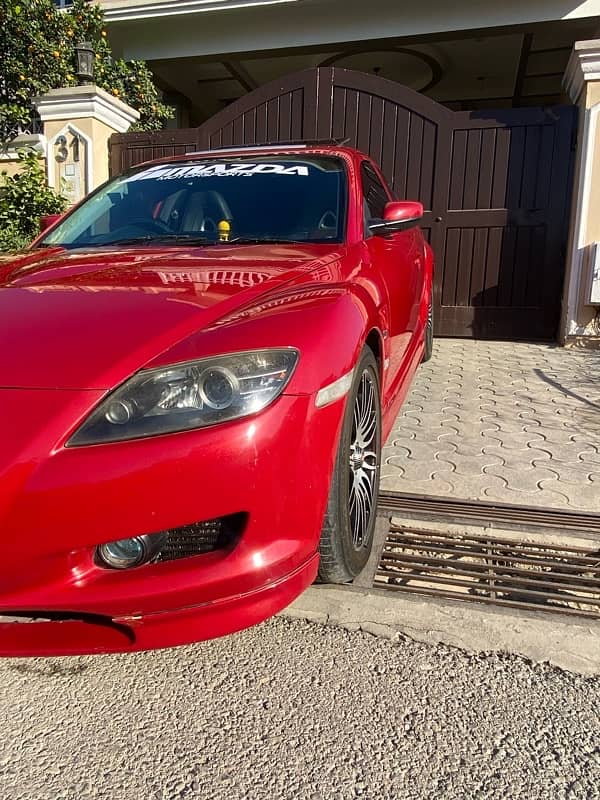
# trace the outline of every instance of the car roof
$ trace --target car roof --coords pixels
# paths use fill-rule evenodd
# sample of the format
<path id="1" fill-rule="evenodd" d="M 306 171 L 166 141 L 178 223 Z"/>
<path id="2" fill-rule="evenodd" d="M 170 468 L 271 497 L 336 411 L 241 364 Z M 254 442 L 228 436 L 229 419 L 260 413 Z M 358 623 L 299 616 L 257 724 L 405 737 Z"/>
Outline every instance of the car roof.
<path id="1" fill-rule="evenodd" d="M 169 156 L 150 160 L 134 166 L 138 167 L 159 164 L 186 162 L 191 160 L 212 158 L 216 159 L 223 158 L 227 159 L 255 155 L 267 156 L 271 154 L 279 156 L 284 155 L 313 155 L 346 157 L 355 160 L 369 159 L 368 156 L 356 149 L 343 144 L 312 142 L 295 142 L 278 144 L 234 146 L 188 152 L 184 154 Z"/>

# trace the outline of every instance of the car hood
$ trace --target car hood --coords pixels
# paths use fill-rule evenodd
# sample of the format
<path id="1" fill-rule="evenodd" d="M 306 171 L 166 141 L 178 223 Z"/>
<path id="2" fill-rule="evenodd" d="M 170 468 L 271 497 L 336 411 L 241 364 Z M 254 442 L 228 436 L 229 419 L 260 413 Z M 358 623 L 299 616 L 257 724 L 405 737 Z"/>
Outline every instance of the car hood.
<path id="1" fill-rule="evenodd" d="M 340 258 L 340 245 L 267 245 L 261 244 L 194 248 L 155 248 L 66 251 L 60 248 L 30 251 L 15 258 L 0 257 L 0 388 L 84 389 L 110 389 L 184 338 L 293 280 L 309 279 L 312 271 Z"/>

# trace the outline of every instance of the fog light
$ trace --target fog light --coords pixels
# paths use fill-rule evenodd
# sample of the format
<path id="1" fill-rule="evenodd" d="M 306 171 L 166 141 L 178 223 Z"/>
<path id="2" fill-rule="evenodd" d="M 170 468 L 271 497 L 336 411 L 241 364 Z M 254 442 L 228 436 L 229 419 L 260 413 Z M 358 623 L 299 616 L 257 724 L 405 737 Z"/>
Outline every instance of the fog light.
<path id="1" fill-rule="evenodd" d="M 164 541 L 164 534 L 153 536 L 143 535 L 102 544 L 97 547 L 97 556 L 103 565 L 116 569 L 125 569 L 139 566 L 152 560 L 158 553 Z"/>

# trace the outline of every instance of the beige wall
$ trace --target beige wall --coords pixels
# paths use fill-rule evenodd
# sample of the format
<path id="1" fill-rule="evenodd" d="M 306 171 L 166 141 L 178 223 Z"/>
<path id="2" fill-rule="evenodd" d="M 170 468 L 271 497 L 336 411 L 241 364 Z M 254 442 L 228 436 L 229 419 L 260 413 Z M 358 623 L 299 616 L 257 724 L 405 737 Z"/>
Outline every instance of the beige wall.
<path id="1" fill-rule="evenodd" d="M 12 176 L 16 174 L 20 171 L 20 164 L 17 158 L 12 158 L 8 159 L 0 159 L 0 173 L 7 173 L 7 175 Z M 45 158 L 43 162 L 45 168 Z"/>
<path id="2" fill-rule="evenodd" d="M 597 136 L 594 145 L 591 188 L 587 219 L 586 234 L 584 244 L 588 245 L 593 242 L 600 242 L 600 136 Z"/>
<path id="3" fill-rule="evenodd" d="M 44 126 L 44 133 L 47 143 L 47 171 L 49 184 L 55 189 L 63 192 L 71 202 L 76 202 L 108 179 L 109 175 L 109 163 L 108 142 L 113 133 L 126 131 L 140 116 L 138 112 L 104 90 L 94 85 L 81 85 L 74 87 L 67 87 L 51 90 L 44 95 L 34 99 L 35 105 Z"/>
<path id="4" fill-rule="evenodd" d="M 588 245 L 593 242 L 600 242 L 600 130 L 597 129 L 595 140 L 593 144 L 593 153 L 591 187 L 587 218 L 584 222 L 586 227 L 586 234 L 584 244 Z M 594 83 L 589 85 L 585 105 L 588 110 L 594 106 L 600 104 L 600 83 Z"/>
<path id="5" fill-rule="evenodd" d="M 595 242 L 600 242 L 600 126 L 597 125 L 593 142 L 589 143 L 590 150 L 591 172 L 590 191 L 587 211 L 581 220 L 581 229 L 584 233 L 580 243 L 581 247 L 587 248 Z M 591 249 L 586 249 L 582 256 L 582 277 L 576 313 L 576 319 L 579 329 L 588 334 L 597 334 L 595 323 L 598 310 L 595 306 L 588 305 L 586 299 L 589 283 Z M 600 82 L 588 82 L 580 102 L 581 113 L 580 124 L 582 131 L 586 115 L 590 113 L 591 109 L 600 104 Z"/>
<path id="6" fill-rule="evenodd" d="M 88 192 L 107 180 L 109 175 L 108 140 L 115 131 L 103 122 L 92 118 L 66 120 L 47 121 L 44 126 L 44 131 L 49 143 L 53 142 L 67 124 L 71 124 L 86 137 L 91 141 L 90 151 L 85 156 L 91 159 L 90 184 Z M 49 158 L 55 158 L 55 153 L 49 152 Z"/>
<path id="7" fill-rule="evenodd" d="M 579 108 L 579 120 L 575 175 L 570 228 L 570 237 L 563 303 L 563 312 L 560 337 L 563 342 L 576 341 L 590 337 L 597 338 L 600 331 L 598 306 L 588 303 L 593 269 L 592 261 L 594 253 L 593 243 L 600 241 L 600 41 L 576 42 L 565 77 L 565 86 L 571 99 Z"/>
<path id="8" fill-rule="evenodd" d="M 42 134 L 20 134 L 11 143 L 7 154 L 3 154 L 0 158 L 0 173 L 4 172 L 11 176 L 16 174 L 20 169 L 20 162 L 18 156 L 18 150 L 35 151 L 40 156 L 45 155 L 46 151 L 46 141 Z M 45 167 L 45 157 L 43 163 Z"/>

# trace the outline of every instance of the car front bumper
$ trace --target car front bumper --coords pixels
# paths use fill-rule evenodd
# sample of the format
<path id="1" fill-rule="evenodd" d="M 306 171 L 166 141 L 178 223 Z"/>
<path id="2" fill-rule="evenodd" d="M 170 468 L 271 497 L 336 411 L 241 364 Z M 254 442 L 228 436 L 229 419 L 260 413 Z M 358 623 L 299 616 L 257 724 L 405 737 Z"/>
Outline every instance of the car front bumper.
<path id="1" fill-rule="evenodd" d="M 317 410 L 312 396 L 283 396 L 258 416 L 202 430 L 127 442 L 76 448 L 63 447 L 68 428 L 64 421 L 80 418 L 91 397 L 75 392 L 0 389 L 0 419 L 25 421 L 8 427 L 0 475 L 0 655 L 15 656 L 130 651 L 177 645 L 227 634 L 259 622 L 286 606 L 314 580 L 318 565 L 317 550 L 341 424 L 344 401 Z M 247 524 L 233 547 L 197 556 L 125 570 L 102 569 L 94 560 L 95 547 L 103 542 L 175 528 L 243 512 Z"/>
<path id="2" fill-rule="evenodd" d="M 194 606 L 149 614 L 122 616 L 91 615 L 71 613 L 60 615 L 50 621 L 21 617 L 0 616 L 0 656 L 57 656 L 134 651 L 170 647 L 227 635 L 251 626 L 268 618 L 287 606 L 315 580 L 319 556 L 315 554 L 301 567 L 273 582 L 250 592 Z"/>

